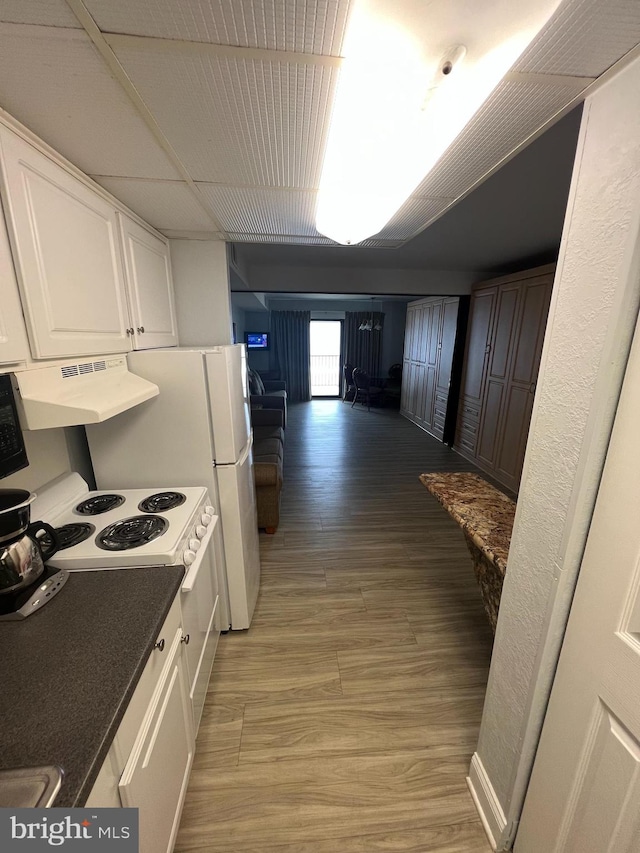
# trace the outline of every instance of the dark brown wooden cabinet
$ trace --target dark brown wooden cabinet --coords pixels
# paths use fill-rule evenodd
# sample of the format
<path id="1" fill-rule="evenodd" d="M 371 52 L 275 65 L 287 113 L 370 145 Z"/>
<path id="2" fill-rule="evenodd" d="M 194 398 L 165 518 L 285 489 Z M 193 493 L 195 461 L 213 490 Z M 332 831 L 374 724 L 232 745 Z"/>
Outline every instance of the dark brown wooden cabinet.
<path id="1" fill-rule="evenodd" d="M 549 265 L 473 286 L 454 448 L 511 490 L 517 491 L 522 469 L 553 282 L 554 266 Z"/>
<path id="2" fill-rule="evenodd" d="M 451 391 L 461 310 L 459 297 L 436 297 L 419 300 L 408 304 L 404 351 L 401 413 L 440 440 L 445 440 L 452 421 L 452 408 L 457 402 L 457 393 L 451 395 Z"/>

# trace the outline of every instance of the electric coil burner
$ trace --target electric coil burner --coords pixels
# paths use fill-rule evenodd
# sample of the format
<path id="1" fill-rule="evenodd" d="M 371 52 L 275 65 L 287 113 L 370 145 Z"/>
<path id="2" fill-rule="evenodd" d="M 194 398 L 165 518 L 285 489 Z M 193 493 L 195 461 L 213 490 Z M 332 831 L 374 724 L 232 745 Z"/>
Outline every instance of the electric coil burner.
<path id="1" fill-rule="evenodd" d="M 139 503 L 138 508 L 141 512 L 150 513 L 154 513 L 165 512 L 182 505 L 186 501 L 186 496 L 179 492 L 169 491 L 154 494 Z"/>
<path id="2" fill-rule="evenodd" d="M 205 487 L 153 487 L 137 489 L 109 490 L 90 492 L 87 485 L 78 474 L 67 474 L 40 490 L 31 512 L 55 526 L 62 540 L 61 549 L 47 562 L 51 566 L 70 571 L 86 571 L 158 565 L 190 565 L 195 561 L 204 541 L 209 541 L 208 533 L 216 514 Z"/>
<path id="3" fill-rule="evenodd" d="M 160 516 L 156 515 L 146 515 L 142 516 L 136 516 L 119 520 L 102 530 L 96 538 L 96 543 L 99 548 L 110 551 L 120 551 L 133 549 L 147 544 L 162 535 L 168 526 L 168 521 Z"/>
<path id="4" fill-rule="evenodd" d="M 83 501 L 75 507 L 75 512 L 84 515 L 94 516 L 108 512 L 122 505 L 125 501 L 125 497 L 118 494 L 100 494 L 89 498 Z"/>
<path id="5" fill-rule="evenodd" d="M 58 550 L 63 550 L 74 546 L 84 541 L 94 534 L 96 529 L 94 525 L 89 523 L 72 523 L 56 528 L 56 532 L 58 539 Z M 42 537 L 45 541 L 48 537 L 46 535 Z"/>

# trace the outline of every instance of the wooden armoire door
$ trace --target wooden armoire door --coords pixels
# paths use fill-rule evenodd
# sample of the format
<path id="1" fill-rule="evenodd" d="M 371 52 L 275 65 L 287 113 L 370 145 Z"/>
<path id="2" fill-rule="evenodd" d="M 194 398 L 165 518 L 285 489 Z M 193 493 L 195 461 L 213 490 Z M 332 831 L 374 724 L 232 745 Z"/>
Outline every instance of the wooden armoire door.
<path id="1" fill-rule="evenodd" d="M 476 290 L 471 297 L 466 347 L 454 446 L 459 452 L 472 459 L 476 458 L 477 442 L 485 375 L 490 351 L 490 339 L 498 289 L 494 286 Z"/>
<path id="2" fill-rule="evenodd" d="M 537 378 L 553 283 L 553 275 L 549 274 L 522 282 L 522 296 L 515 338 L 515 349 L 510 369 L 499 443 L 499 451 L 496 461 L 496 470 L 500 481 L 513 490 L 517 491 L 521 475 L 535 392 Z"/>
<path id="3" fill-rule="evenodd" d="M 436 384 L 436 375 L 439 357 L 440 329 L 442 310 L 442 302 L 438 301 L 426 306 L 423 321 L 426 335 L 425 342 L 425 371 L 424 380 L 425 386 L 424 407 L 422 415 L 423 423 L 428 432 L 433 433 L 433 424 Z"/>
<path id="4" fill-rule="evenodd" d="M 495 314 L 495 320 L 489 344 L 488 364 L 482 397 L 481 413 L 477 449 L 477 457 L 480 462 L 491 469 L 495 468 L 500 449 L 499 441 L 506 403 L 507 389 L 517 327 L 521 288 L 520 281 L 499 288 Z"/>
<path id="5" fill-rule="evenodd" d="M 448 407 L 454 354 L 460 301 L 458 298 L 443 299 L 439 327 L 438 356 L 435 377 L 435 392 L 432 425 L 432 435 L 443 441 Z"/>

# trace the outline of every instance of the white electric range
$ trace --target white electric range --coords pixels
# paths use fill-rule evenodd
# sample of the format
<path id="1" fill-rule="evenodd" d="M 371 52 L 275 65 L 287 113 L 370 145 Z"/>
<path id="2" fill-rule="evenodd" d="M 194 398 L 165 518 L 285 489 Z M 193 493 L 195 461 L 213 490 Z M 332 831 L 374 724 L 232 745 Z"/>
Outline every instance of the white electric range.
<path id="1" fill-rule="evenodd" d="M 223 545 L 220 522 L 205 487 L 181 487 L 91 491 L 77 472 L 63 475 L 40 489 L 32 505 L 32 518 L 49 522 L 55 529 L 60 549 L 46 562 L 49 568 L 70 571 L 114 570 L 114 583 L 117 583 L 117 570 L 133 570 L 147 566 L 185 566 L 185 574 L 181 588 L 181 605 L 187 664 L 196 731 L 199 724 L 220 630 L 218 619 L 218 567 L 223 562 Z"/>

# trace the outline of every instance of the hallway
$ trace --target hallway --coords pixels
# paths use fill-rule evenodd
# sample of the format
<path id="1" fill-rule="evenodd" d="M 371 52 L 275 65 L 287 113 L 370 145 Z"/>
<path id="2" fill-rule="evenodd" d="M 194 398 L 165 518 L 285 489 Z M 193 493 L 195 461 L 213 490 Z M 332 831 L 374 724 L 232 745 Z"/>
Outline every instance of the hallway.
<path id="1" fill-rule="evenodd" d="M 280 529 L 272 537 L 261 533 L 262 587 L 251 629 L 220 638 L 176 849 L 177 853 L 232 851 L 260 853 L 405 853 L 486 853 L 490 850 L 464 781 L 479 728 L 491 649 L 491 635 L 461 530 L 417 480 L 420 472 L 442 470 L 474 470 L 472 465 L 390 409 L 353 408 L 333 399 L 291 406 L 285 449 L 285 478 Z"/>

